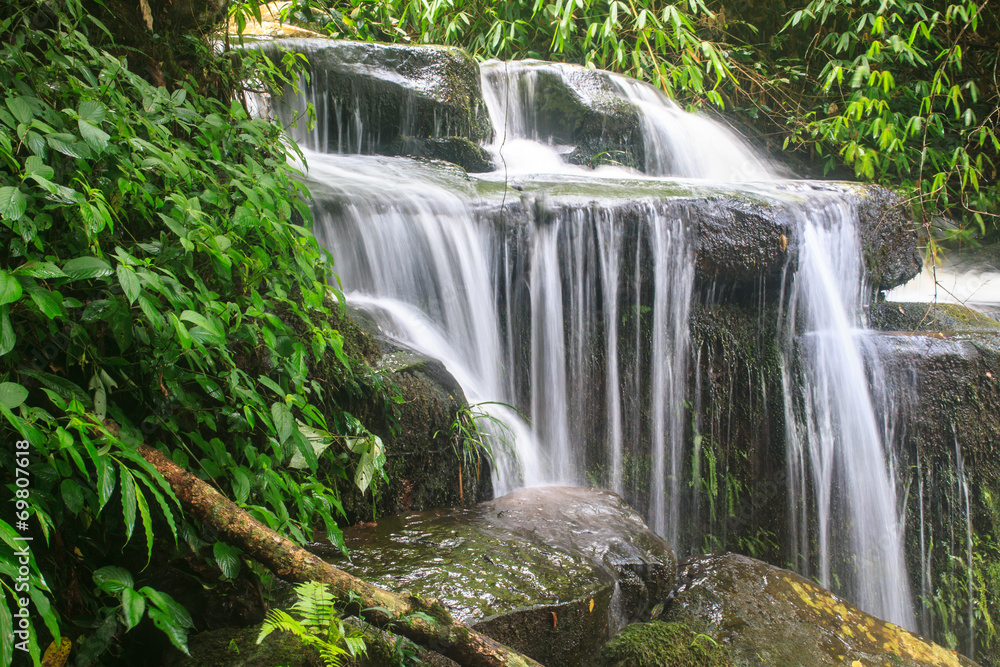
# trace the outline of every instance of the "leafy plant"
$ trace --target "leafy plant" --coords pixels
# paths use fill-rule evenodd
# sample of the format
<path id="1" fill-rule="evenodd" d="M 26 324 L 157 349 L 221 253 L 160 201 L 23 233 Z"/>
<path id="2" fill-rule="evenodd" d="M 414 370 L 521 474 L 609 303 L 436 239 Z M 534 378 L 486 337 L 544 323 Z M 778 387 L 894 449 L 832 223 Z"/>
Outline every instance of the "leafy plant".
<path id="1" fill-rule="evenodd" d="M 342 317 L 343 296 L 332 287 L 332 261 L 309 230 L 308 194 L 289 164 L 298 153 L 276 124 L 249 116 L 239 89 L 218 98 L 218 81 L 249 81 L 274 90 L 284 83 L 283 72 L 254 50 L 219 55 L 203 38 L 179 36 L 176 48 L 199 78 L 190 76 L 158 86 L 132 69 L 135 56 L 78 0 L 19 0 L 0 9 L 0 427 L 7 437 L 30 442 L 30 521 L 34 535 L 31 600 L 53 638 L 64 621 L 52 604 L 52 591 L 71 585 L 117 552 L 116 562 L 145 568 L 156 552 L 208 548 L 226 578 L 238 575 L 240 557 L 224 545 L 201 542 L 166 481 L 136 450 L 146 442 L 219 487 L 268 526 L 302 543 L 319 522 L 342 549 L 336 515 L 344 515 L 333 480 L 353 478 L 361 490 L 369 489 L 385 463 L 380 441 L 342 407 L 348 398 L 381 394 L 381 380 L 362 363 L 349 358 L 335 323 Z M 11 527 L 3 523 L 0 550 L 0 631 L 11 625 L 15 562 Z M 91 636 L 132 628 L 101 602 L 101 588 L 93 596 L 82 590 L 83 606 L 105 619 Z M 146 612 L 176 644 L 184 646 L 183 627 L 141 589 L 136 593 L 151 603 Z M 0 450 L 0 477 L 13 494 L 13 450 Z M 338 445 L 323 452 L 312 447 L 316 436 Z M 38 664 L 37 628 L 32 629 L 31 654 Z M 3 632 L 0 657 L 9 654 L 8 633 Z"/>
<path id="2" fill-rule="evenodd" d="M 513 451 L 511 444 L 514 438 L 509 426 L 501 419 L 486 411 L 483 407 L 491 405 L 502 405 L 517 412 L 516 408 L 497 402 L 482 402 L 474 404 L 464 404 L 459 407 L 456 416 L 449 429 L 448 440 L 460 463 L 458 474 L 460 499 L 464 500 L 463 478 L 462 473 L 463 468 L 474 467 L 478 480 L 481 470 L 481 458 L 484 453 L 491 465 L 495 462 L 495 456 L 498 447 L 509 453 Z"/>
<path id="3" fill-rule="evenodd" d="M 318 582 L 309 582 L 295 586 L 297 599 L 292 608 L 300 618 L 295 618 L 280 609 L 269 610 L 257 641 L 258 645 L 269 635 L 276 630 L 288 632 L 294 635 L 305 644 L 316 649 L 328 667 L 340 667 L 345 656 L 356 658 L 366 653 L 366 641 L 362 631 L 345 624 L 336 606 L 336 599 L 327 589 L 325 584 Z"/>

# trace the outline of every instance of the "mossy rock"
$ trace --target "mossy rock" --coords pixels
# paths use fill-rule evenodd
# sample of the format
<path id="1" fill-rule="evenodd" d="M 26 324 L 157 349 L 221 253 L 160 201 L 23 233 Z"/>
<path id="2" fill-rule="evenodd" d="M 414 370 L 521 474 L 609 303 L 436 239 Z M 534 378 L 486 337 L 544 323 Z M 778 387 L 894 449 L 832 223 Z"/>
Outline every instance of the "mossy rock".
<path id="1" fill-rule="evenodd" d="M 261 631 L 261 624 L 245 628 L 228 628 L 200 633 L 192 636 L 189 641 L 190 658 L 175 652 L 163 663 L 172 667 L 291 667 L 323 667 L 324 663 L 316 650 L 305 645 L 295 636 L 282 632 L 272 632 L 260 645 L 255 642 Z"/>
<path id="2" fill-rule="evenodd" d="M 993 333 L 1000 335 L 1000 322 L 980 312 L 960 304 L 937 303 L 878 302 L 870 306 L 869 321 L 873 327 L 883 331 L 925 333 L 935 333 L 949 336 L 973 332 Z"/>
<path id="3" fill-rule="evenodd" d="M 601 652 L 603 664 L 607 667 L 729 667 L 733 665 L 726 648 L 707 635 L 697 635 L 683 624 L 652 621 L 629 625 L 604 646 Z"/>
<path id="4" fill-rule="evenodd" d="M 478 65 L 474 59 L 461 49 L 430 45 L 411 46 L 324 39 L 280 39 L 257 44 L 278 63 L 284 51 L 305 55 L 309 62 L 310 86 L 318 117 L 316 131 L 294 130 L 293 135 L 302 145 L 319 151 L 376 154 L 385 154 L 400 137 L 425 138 L 461 137 L 478 144 L 492 136 L 492 128 L 482 96 Z M 289 102 L 290 106 L 277 102 L 275 110 L 287 126 L 297 102 Z M 289 101 L 295 94 L 289 89 Z"/>
<path id="5" fill-rule="evenodd" d="M 454 617 L 550 667 L 587 664 L 619 627 L 648 613 L 650 607 L 669 593 L 676 573 L 674 552 L 614 493 L 592 489 L 561 487 L 526 488 L 476 507 L 408 513 L 345 530 L 345 540 L 352 557 L 349 563 L 331 553 L 336 565 L 369 582 L 401 592 L 436 598 L 448 607 Z"/>
<path id="6" fill-rule="evenodd" d="M 386 154 L 443 160 L 460 166 L 468 172 L 476 173 L 493 171 L 494 167 L 492 156 L 481 146 L 463 137 L 423 138 L 401 137 L 386 149 Z"/>
<path id="7" fill-rule="evenodd" d="M 710 635 L 726 648 L 735 667 L 767 665 L 774 667 L 843 667 L 860 664 L 866 667 L 905 665 L 909 667 L 971 667 L 977 664 L 967 658 L 922 638 L 900 627 L 864 613 L 849 602 L 795 573 L 735 553 L 696 556 L 681 564 L 678 584 L 665 617 L 667 621 L 686 624 L 692 632 Z"/>

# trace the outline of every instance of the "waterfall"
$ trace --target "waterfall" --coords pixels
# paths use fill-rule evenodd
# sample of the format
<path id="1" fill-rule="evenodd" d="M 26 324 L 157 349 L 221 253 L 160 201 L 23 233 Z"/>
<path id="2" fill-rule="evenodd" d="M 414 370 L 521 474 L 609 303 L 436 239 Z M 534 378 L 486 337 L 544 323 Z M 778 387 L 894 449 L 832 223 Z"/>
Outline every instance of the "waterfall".
<path id="1" fill-rule="evenodd" d="M 910 629 L 914 627 L 913 605 L 904 561 L 902 531 L 890 452 L 886 449 L 860 344 L 862 270 L 855 211 L 843 200 L 824 201 L 818 198 L 808 201 L 797 220 L 800 242 L 797 271 L 792 279 L 783 333 L 787 443 L 790 489 L 799 512 L 795 526 L 802 570 L 808 567 L 808 514 L 805 500 L 810 489 L 815 510 L 818 578 L 824 586 L 834 588 L 838 580 L 861 609 Z M 802 386 L 801 396 L 792 387 Z"/>
<path id="2" fill-rule="evenodd" d="M 779 172 L 721 123 L 685 112 L 655 88 L 623 77 L 559 64 L 526 61 L 482 64 L 482 92 L 494 129 L 486 148 L 495 156 L 496 172 L 468 175 L 459 168 L 407 159 L 344 154 L 376 151 L 385 138 L 361 112 L 363 101 L 336 98 L 315 71 L 304 97 L 275 109 L 285 123 L 311 99 L 320 118 L 316 130 L 296 129 L 293 135 L 305 144 L 319 240 L 331 250 L 349 303 L 371 313 L 387 337 L 445 363 L 472 403 L 494 403 L 485 408 L 512 428 L 514 456 L 499 452 L 494 472 L 496 493 L 541 483 L 592 484 L 614 489 L 645 513 L 652 528 L 680 548 L 683 511 L 698 504 L 686 473 L 703 453 L 689 442 L 690 333 L 699 215 L 688 202 L 670 200 L 669 191 L 678 184 L 752 192 L 793 217 L 794 256 L 782 285 L 783 388 L 792 551 L 800 569 L 847 593 L 862 609 L 912 629 L 913 608 L 901 544 L 903 536 L 889 433 L 868 383 L 878 366 L 863 350 L 861 257 L 857 213 L 844 195 L 779 179 Z M 618 165 L 582 165 L 567 127 L 544 97 L 555 89 L 562 98 L 603 105 L 634 120 L 638 138 Z M 646 188 L 639 197 L 612 193 L 637 183 Z"/>

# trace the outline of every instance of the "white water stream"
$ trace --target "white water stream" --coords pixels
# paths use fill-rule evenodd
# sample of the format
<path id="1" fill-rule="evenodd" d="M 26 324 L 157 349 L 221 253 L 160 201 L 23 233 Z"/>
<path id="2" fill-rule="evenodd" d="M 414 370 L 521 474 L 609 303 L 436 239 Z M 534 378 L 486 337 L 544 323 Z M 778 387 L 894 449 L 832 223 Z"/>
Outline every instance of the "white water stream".
<path id="1" fill-rule="evenodd" d="M 309 179 L 316 184 L 316 232 L 333 256 L 350 304 L 371 312 L 386 335 L 447 365 L 472 403 L 499 402 L 517 406 L 531 421 L 522 420 L 514 410 L 494 404 L 484 408 L 513 428 L 515 457 L 500 455 L 494 479 L 498 495 L 521 485 L 598 481 L 619 492 L 648 487 L 648 520 L 653 529 L 677 545 L 690 448 L 685 435 L 689 356 L 689 319 L 694 289 L 694 237 L 686 216 L 654 200 L 630 202 L 642 222 L 627 236 L 612 198 L 582 200 L 551 207 L 549 215 L 529 214 L 527 224 L 517 229 L 484 213 L 478 188 L 516 177 L 529 182 L 582 181 L 599 193 L 602 184 L 625 178 L 670 183 L 677 178 L 715 183 L 754 182 L 753 189 L 786 202 L 798 220 L 797 271 L 787 279 L 787 311 L 783 321 L 790 506 L 812 508 L 795 514 L 803 569 L 810 567 L 809 544 L 818 544 L 817 573 L 826 586 L 844 574 L 846 593 L 868 612 L 910 628 L 914 626 L 891 455 L 868 388 L 870 368 L 860 350 L 862 274 L 855 210 L 842 198 L 832 193 L 788 196 L 770 165 L 723 125 L 688 113 L 648 85 L 607 73 L 608 88 L 640 112 L 646 173 L 619 167 L 584 168 L 566 161 L 572 147 L 552 142 L 538 122 L 538 76 L 560 77 L 571 89 L 578 83 L 570 66 L 529 61 L 483 65 L 483 92 L 496 131 L 490 149 L 500 169 L 467 180 L 462 173 L 404 159 L 308 152 Z M 338 128 L 339 146 L 366 147 L 363 117 Z M 304 145 L 321 152 L 329 147 L 330 124 L 323 117 Z M 319 78 L 307 91 L 319 115 L 335 112 Z M 631 446 L 650 452 L 648 470 L 630 460 Z M 643 337 L 638 319 L 652 317 L 651 337 Z M 847 576 L 840 566 L 852 556 L 857 567 Z M 504 194 L 504 203 L 519 204 L 515 194 Z M 581 99 L 595 92 L 577 87 Z"/>

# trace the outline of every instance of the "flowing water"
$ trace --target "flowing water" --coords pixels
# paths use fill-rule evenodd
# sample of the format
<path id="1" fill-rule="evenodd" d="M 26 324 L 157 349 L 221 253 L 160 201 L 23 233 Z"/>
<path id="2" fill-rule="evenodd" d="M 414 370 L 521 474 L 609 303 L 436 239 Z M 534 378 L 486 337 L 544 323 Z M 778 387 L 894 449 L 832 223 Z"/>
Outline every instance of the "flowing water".
<path id="1" fill-rule="evenodd" d="M 690 213 L 664 197 L 626 198 L 598 194 L 619 182 L 641 182 L 668 190 L 676 183 L 747 189 L 785 205 L 797 222 L 797 263 L 785 282 L 785 314 L 779 326 L 784 342 L 784 377 L 790 500 L 802 570 L 812 569 L 828 587 L 841 577 L 844 590 L 865 610 L 912 629 L 913 622 L 891 452 L 879 408 L 867 386 L 876 364 L 864 356 L 860 314 L 862 282 L 856 212 L 844 197 L 779 180 L 779 172 L 720 123 L 687 113 L 651 86 L 610 74 L 582 77 L 579 68 L 534 61 L 483 64 L 481 85 L 495 130 L 489 149 L 499 169 L 467 178 L 461 170 L 406 159 L 326 153 L 333 146 L 343 153 L 371 152 L 364 117 L 344 117 L 318 77 L 282 113 L 313 100 L 321 129 L 292 133 L 304 145 L 316 203 L 316 232 L 332 253 L 349 303 L 372 314 L 388 337 L 445 363 L 469 398 L 512 427 L 514 456 L 499 455 L 495 473 L 496 493 L 543 483 L 600 483 L 645 509 L 650 526 L 678 547 L 690 458 L 699 456 L 686 439 L 690 339 L 689 324 L 695 285 L 695 229 Z M 538 99 L 547 81 L 557 81 L 583 99 L 609 99 L 636 110 L 641 125 L 642 171 L 621 166 L 590 168 L 570 163 L 574 146 L 562 142 Z M 585 198 L 559 195 L 567 184 L 596 193 Z M 853 557 L 856 567 L 849 573 L 842 565 Z M 518 185 L 517 195 L 500 183 Z"/>
<path id="2" fill-rule="evenodd" d="M 884 444 L 885 432 L 870 387 L 885 385 L 875 361 L 866 363 L 860 341 L 862 270 L 854 212 L 845 200 L 813 200 L 798 222 L 801 239 L 797 271 L 791 283 L 785 327 L 784 385 L 788 430 L 789 478 L 794 502 L 802 503 L 796 521 L 800 568 L 808 572 L 810 539 L 805 530 L 810 515 L 816 516 L 817 573 L 821 583 L 831 589 L 836 579 L 847 584 L 856 605 L 905 627 L 914 627 L 913 607 L 902 549 L 903 538 L 891 458 Z M 851 548 L 846 552 L 834 547 L 847 537 Z M 813 509 L 803 502 L 811 489 Z M 801 385 L 801 395 L 791 389 Z M 876 375 L 870 386 L 869 373 Z"/>

